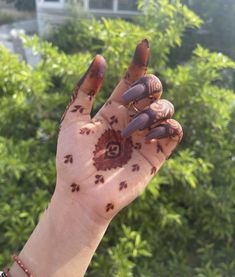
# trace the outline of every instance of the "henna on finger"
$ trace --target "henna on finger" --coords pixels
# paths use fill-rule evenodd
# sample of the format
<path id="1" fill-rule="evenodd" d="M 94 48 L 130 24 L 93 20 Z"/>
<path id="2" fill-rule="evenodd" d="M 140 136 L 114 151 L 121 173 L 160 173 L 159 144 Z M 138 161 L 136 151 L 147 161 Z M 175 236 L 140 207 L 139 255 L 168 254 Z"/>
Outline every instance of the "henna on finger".
<path id="1" fill-rule="evenodd" d="M 123 137 L 127 137 L 131 135 L 134 132 L 138 130 L 142 130 L 146 128 L 153 128 L 160 124 L 161 121 L 168 119 L 172 117 L 174 113 L 174 106 L 168 101 L 164 99 L 160 100 L 159 100 L 152 103 L 149 108 L 144 110 L 136 115 L 134 118 L 123 131 L 122 133 Z"/>
<path id="2" fill-rule="evenodd" d="M 145 98 L 155 99 L 159 99 L 162 93 L 162 86 L 161 81 L 154 75 L 150 74 L 141 78 L 132 85 L 130 89 L 129 89 L 124 93 L 122 97 L 125 104 L 127 104 L 133 101 L 137 101 L 141 100 Z"/>
<path id="3" fill-rule="evenodd" d="M 169 119 L 164 122 L 163 122 L 155 128 L 150 131 L 145 137 L 146 140 L 157 139 L 168 138 L 175 139 L 179 142 L 178 143 L 181 141 L 183 134 L 182 128 L 180 124 L 176 121 L 172 119 Z"/>
<path id="4" fill-rule="evenodd" d="M 130 64 L 126 73 L 124 77 L 124 80 L 128 82 L 132 82 L 141 76 L 143 76 L 145 73 L 146 72 L 149 60 L 149 56 L 150 50 L 149 43 L 147 39 L 144 39 L 137 45 L 131 64 Z"/>
<path id="5" fill-rule="evenodd" d="M 63 121 L 67 116 L 69 121 L 75 116 L 73 115 L 77 113 L 81 115 L 85 114 L 89 114 L 92 107 L 92 100 L 99 90 L 102 84 L 106 67 L 106 63 L 103 57 L 99 55 L 96 55 L 86 72 L 77 84 L 71 97 L 70 101 L 65 110 L 60 123 L 62 124 Z M 72 113 L 68 113 L 69 110 Z"/>

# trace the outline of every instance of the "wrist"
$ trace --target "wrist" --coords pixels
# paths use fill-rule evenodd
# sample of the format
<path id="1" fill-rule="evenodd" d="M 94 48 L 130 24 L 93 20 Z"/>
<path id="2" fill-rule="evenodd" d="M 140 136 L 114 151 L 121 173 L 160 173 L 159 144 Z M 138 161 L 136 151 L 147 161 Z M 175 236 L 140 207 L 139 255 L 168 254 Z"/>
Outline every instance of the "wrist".
<path id="1" fill-rule="evenodd" d="M 42 216 L 38 224 L 19 256 L 35 277 L 48 276 L 56 277 L 65 276 L 76 277 L 84 275 L 92 257 L 106 230 L 109 223 L 107 220 L 96 220 L 85 208 L 81 206 L 79 202 L 71 198 L 66 198 L 61 199 L 61 194 L 55 193 L 53 196 L 48 208 Z M 25 276 L 22 272 L 19 274 L 20 269 L 17 269 L 17 265 L 13 265 L 11 269 L 12 277 Z"/>

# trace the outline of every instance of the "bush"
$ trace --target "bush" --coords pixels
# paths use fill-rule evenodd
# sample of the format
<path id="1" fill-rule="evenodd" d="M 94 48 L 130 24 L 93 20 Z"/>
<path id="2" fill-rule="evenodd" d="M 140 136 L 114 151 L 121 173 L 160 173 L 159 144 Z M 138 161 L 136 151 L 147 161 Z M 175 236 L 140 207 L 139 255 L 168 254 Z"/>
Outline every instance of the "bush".
<path id="1" fill-rule="evenodd" d="M 150 72 L 160 72 L 165 85 L 164 97 L 173 102 L 176 109 L 176 119 L 182 123 L 185 135 L 181 144 L 173 156 L 150 183 L 148 187 L 138 200 L 119 214 L 112 222 L 103 241 L 99 247 L 86 276 L 124 276 L 163 277 L 167 276 L 226 277 L 234 276 L 235 268 L 234 256 L 235 230 L 235 168 L 233 154 L 235 149 L 234 136 L 235 93 L 224 83 L 224 75 L 220 73 L 235 67 L 235 63 L 222 54 L 212 53 L 200 46 L 195 49 L 190 60 L 186 63 L 173 68 L 167 66 L 170 49 L 181 43 L 181 37 L 186 28 L 200 26 L 200 19 L 178 1 L 149 1 L 149 6 L 138 25 L 120 20 L 103 19 L 103 21 L 92 20 L 89 25 L 84 24 L 83 34 L 99 40 L 98 48 L 105 57 L 109 66 L 104 85 L 98 97 L 94 111 L 104 102 L 107 95 L 126 69 L 136 44 L 141 39 L 149 37 L 152 48 Z M 10 253 L 20 251 L 37 221 L 40 213 L 46 206 L 54 187 L 55 179 L 55 170 L 54 161 L 58 122 L 70 97 L 70 92 L 77 79 L 82 75 L 89 63 L 97 45 L 92 44 L 85 53 L 82 48 L 77 54 L 69 55 L 60 51 L 49 43 L 41 41 L 35 37 L 27 40 L 27 45 L 41 55 L 41 62 L 33 69 L 2 47 L 0 49 L 0 94 L 1 98 L 0 107 L 1 128 L 0 135 L 1 162 L 0 167 L 1 180 L 0 223 L 0 247 L 3 251 L 0 255 L 1 267 L 9 262 Z"/>

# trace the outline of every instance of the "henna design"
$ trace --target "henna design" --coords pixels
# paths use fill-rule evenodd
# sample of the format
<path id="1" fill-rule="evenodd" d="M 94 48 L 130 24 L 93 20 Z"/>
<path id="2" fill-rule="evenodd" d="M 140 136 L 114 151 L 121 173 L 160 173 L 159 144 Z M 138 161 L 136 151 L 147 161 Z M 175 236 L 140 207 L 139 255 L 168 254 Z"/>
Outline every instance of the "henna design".
<path id="1" fill-rule="evenodd" d="M 96 177 L 95 184 L 104 183 L 104 177 L 101 175 L 97 175 L 96 174 L 95 179 Z"/>
<path id="2" fill-rule="evenodd" d="M 73 159 L 72 155 L 66 155 L 65 157 L 64 155 L 64 160 L 65 158 L 64 163 L 73 163 Z"/>
<path id="3" fill-rule="evenodd" d="M 136 150 L 140 150 L 142 146 L 141 143 L 135 143 L 134 147 Z"/>
<path id="4" fill-rule="evenodd" d="M 88 92 L 89 100 L 91 101 L 94 96 L 95 96 L 96 92 L 95 90 L 92 90 Z"/>
<path id="5" fill-rule="evenodd" d="M 112 126 L 114 123 L 118 123 L 118 118 L 114 115 L 110 117 L 110 122 L 108 123 Z"/>
<path id="6" fill-rule="evenodd" d="M 169 138 L 173 138 L 178 137 L 178 144 L 181 140 L 183 135 L 183 131 L 179 123 L 176 121 L 172 119 L 167 120 L 164 124 L 158 126 L 164 126 L 166 128 L 166 132 L 169 137 Z"/>
<path id="7" fill-rule="evenodd" d="M 121 183 L 120 181 L 119 188 L 120 191 L 127 188 L 127 186 L 128 186 L 126 181 L 122 181 Z"/>
<path id="8" fill-rule="evenodd" d="M 139 84 L 143 84 L 146 88 L 146 90 L 144 91 L 148 92 L 148 98 L 151 99 L 159 99 L 160 96 L 162 92 L 162 86 L 161 81 L 154 75 L 150 74 L 142 77 L 138 80 L 132 84 L 132 88 L 133 87 Z"/>
<path id="9" fill-rule="evenodd" d="M 89 135 L 90 133 L 94 133 L 94 130 L 92 130 L 86 127 L 82 128 L 81 128 L 79 133 L 83 135 L 84 134 Z"/>
<path id="10" fill-rule="evenodd" d="M 150 105 L 150 109 L 155 113 L 155 118 L 154 123 L 159 120 L 161 120 L 168 119 L 172 117 L 174 113 L 174 106 L 168 100 L 162 99 L 154 102 Z"/>
<path id="11" fill-rule="evenodd" d="M 121 167 L 125 164 L 131 159 L 132 151 L 132 138 L 130 137 L 125 139 L 121 136 L 121 132 L 110 129 L 107 129 L 101 136 L 98 140 L 97 144 L 95 146 L 95 150 L 93 151 L 94 155 L 93 159 L 94 163 L 93 163 L 97 170 L 109 170 L 114 168 Z"/>
<path id="12" fill-rule="evenodd" d="M 153 166 L 151 169 L 151 175 L 156 173 L 157 168 Z"/>
<path id="13" fill-rule="evenodd" d="M 108 203 L 106 206 L 106 212 L 110 211 L 108 210 L 113 210 L 114 209 L 114 205 L 112 203 Z"/>
<path id="14" fill-rule="evenodd" d="M 149 43 L 147 39 L 144 39 L 136 48 L 136 50 L 134 54 L 133 60 L 136 65 L 147 67 L 148 66 L 149 58 L 148 52 L 146 53 L 145 49 L 148 48 L 149 50 Z M 144 54 L 146 55 L 143 55 Z"/>
<path id="15" fill-rule="evenodd" d="M 75 112 L 79 111 L 81 114 L 84 110 L 84 107 L 80 105 L 75 105 L 73 109 L 72 108 L 71 112 Z"/>
<path id="16" fill-rule="evenodd" d="M 131 82 L 131 72 L 137 68 L 143 68 L 144 72 L 146 72 L 148 64 L 149 58 L 149 54 L 150 50 L 149 43 L 147 39 L 144 39 L 138 44 L 135 50 L 135 52 L 133 57 L 132 62 L 129 67 L 127 71 L 124 76 L 124 82 L 125 80 L 128 85 L 129 83 L 130 80 Z"/>
<path id="17" fill-rule="evenodd" d="M 105 158 L 109 158 L 111 159 L 117 157 L 121 156 L 120 155 L 121 147 L 120 148 L 120 143 L 114 141 L 110 141 L 107 145 L 106 147 Z"/>
<path id="18" fill-rule="evenodd" d="M 80 185 L 76 184 L 77 183 L 72 183 L 71 186 L 71 191 L 73 192 L 77 191 L 76 192 L 80 191 Z"/>
<path id="19" fill-rule="evenodd" d="M 158 154 L 160 152 L 164 153 L 163 148 L 158 142 L 156 146 L 158 148 L 156 150 Z"/>
<path id="20" fill-rule="evenodd" d="M 101 85 L 102 81 L 104 77 L 105 64 L 106 63 L 101 61 L 102 64 L 100 66 L 100 57 L 98 57 L 93 60 L 86 72 L 79 81 L 74 89 L 74 90 L 69 103 L 66 107 L 66 108 L 61 118 L 61 124 L 64 119 L 67 112 L 70 107 L 74 102 L 77 97 L 79 90 L 89 73 L 90 80 L 93 84 L 94 95 L 97 91 L 98 91 Z M 88 92 L 89 97 L 91 96 Z"/>
<path id="21" fill-rule="evenodd" d="M 140 167 L 138 164 L 133 164 L 132 167 L 132 171 L 139 171 Z"/>

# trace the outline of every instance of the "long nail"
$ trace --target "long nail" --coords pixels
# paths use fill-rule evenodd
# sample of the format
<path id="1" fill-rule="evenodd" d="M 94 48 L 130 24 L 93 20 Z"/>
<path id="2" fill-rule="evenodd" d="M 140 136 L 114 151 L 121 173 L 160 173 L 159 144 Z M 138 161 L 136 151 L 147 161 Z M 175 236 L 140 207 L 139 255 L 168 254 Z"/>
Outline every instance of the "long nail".
<path id="1" fill-rule="evenodd" d="M 145 140 L 158 139 L 164 138 L 169 136 L 169 134 L 167 130 L 168 129 L 163 126 L 160 126 L 152 130 L 145 136 Z"/>
<path id="2" fill-rule="evenodd" d="M 151 125 L 153 121 L 153 116 L 152 118 L 151 114 L 143 112 L 134 118 L 122 132 L 122 136 L 124 137 L 128 137 L 129 136 L 134 132 L 138 130 L 141 130 Z"/>
<path id="3" fill-rule="evenodd" d="M 135 100 L 137 101 L 142 99 L 148 96 L 148 93 L 145 85 L 141 84 L 137 84 L 129 89 L 124 93 L 122 97 L 124 101 L 125 104 L 131 103 L 130 102 Z"/>

